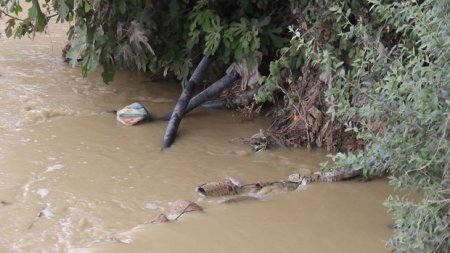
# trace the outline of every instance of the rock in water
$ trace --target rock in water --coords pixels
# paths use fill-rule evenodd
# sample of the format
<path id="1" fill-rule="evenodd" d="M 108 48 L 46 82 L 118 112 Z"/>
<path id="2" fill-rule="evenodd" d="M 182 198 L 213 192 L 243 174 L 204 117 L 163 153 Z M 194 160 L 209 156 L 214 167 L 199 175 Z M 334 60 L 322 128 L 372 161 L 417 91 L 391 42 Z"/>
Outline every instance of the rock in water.
<path id="1" fill-rule="evenodd" d="M 127 126 L 131 126 L 136 124 L 142 121 L 150 119 L 150 116 L 148 112 L 144 106 L 139 103 L 135 102 L 118 111 L 117 110 L 116 118 L 119 122 Z"/>

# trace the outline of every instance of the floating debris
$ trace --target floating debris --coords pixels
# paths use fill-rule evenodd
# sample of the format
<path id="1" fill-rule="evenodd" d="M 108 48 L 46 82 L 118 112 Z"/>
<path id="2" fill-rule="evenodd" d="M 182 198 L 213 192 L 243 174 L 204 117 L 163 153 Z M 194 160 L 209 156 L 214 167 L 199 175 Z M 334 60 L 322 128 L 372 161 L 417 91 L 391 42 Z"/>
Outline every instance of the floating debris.
<path id="1" fill-rule="evenodd" d="M 29 225 L 27 229 L 30 230 L 38 220 L 40 218 L 44 215 L 42 211 L 43 210 L 39 211 L 39 212 L 34 219 Z"/>
<path id="2" fill-rule="evenodd" d="M 260 182 L 241 185 L 239 181 L 230 177 L 220 181 L 209 182 L 202 184 L 194 189 L 203 197 L 221 197 L 230 196 L 215 203 L 223 204 L 238 203 L 238 202 L 259 200 L 262 197 L 274 191 L 278 192 L 283 191 L 295 191 L 305 189 L 306 185 L 312 182 L 331 182 L 349 179 L 361 175 L 360 171 L 353 170 L 347 171 L 340 169 L 334 169 L 336 170 L 311 173 L 310 169 L 293 173 L 288 176 L 287 180 L 282 180 L 266 182 Z M 176 220 L 185 213 L 196 211 L 203 211 L 203 208 L 194 202 L 186 200 L 180 200 L 173 202 L 167 214 L 161 213 L 149 223 L 156 224 L 171 222 Z M 149 203 L 146 208 L 154 209 L 159 208 L 155 204 Z"/>
<path id="3" fill-rule="evenodd" d="M 259 200 L 259 198 L 252 196 L 242 195 L 244 196 L 239 196 L 230 198 L 225 200 L 219 201 L 220 204 L 227 204 L 241 202 L 248 201 Z"/>
<path id="4" fill-rule="evenodd" d="M 256 194 L 259 196 L 264 196 L 272 192 L 273 190 L 273 188 L 269 186 L 268 186 L 261 188 Z"/>
<path id="5" fill-rule="evenodd" d="M 145 107 L 139 103 L 135 102 L 118 111 L 117 110 L 116 118 L 119 122 L 127 126 L 130 126 L 135 125 L 142 121 L 150 119 L 150 115 Z"/>
<path id="6" fill-rule="evenodd" d="M 305 186 L 311 181 L 311 176 L 301 175 L 303 174 L 298 173 L 294 173 L 290 175 L 289 174 L 288 181 L 297 183 L 299 184 L 297 188 Z"/>
<path id="7" fill-rule="evenodd" d="M 238 189 L 240 188 L 240 184 L 236 179 L 230 178 L 228 178 L 221 181 L 204 183 L 196 188 L 196 190 L 201 196 L 206 197 L 218 197 L 222 196 L 237 195 L 238 193 Z"/>
<path id="8" fill-rule="evenodd" d="M 161 212 L 158 216 L 153 219 L 150 223 L 155 224 L 166 223 L 171 221 L 166 217 L 166 215 L 162 213 Z"/>
<path id="9" fill-rule="evenodd" d="M 303 176 L 299 173 L 292 173 L 294 174 L 290 174 L 288 177 L 288 180 L 292 182 L 296 182 L 298 183 L 302 181 L 304 177 L 305 176 Z"/>
<path id="10" fill-rule="evenodd" d="M 172 203 L 172 204 L 167 214 L 161 213 L 150 222 L 150 223 L 155 224 L 165 223 L 177 220 L 180 217 L 185 213 L 190 212 L 199 211 L 203 211 L 203 208 L 194 202 L 187 200 L 179 200 Z"/>
<path id="11" fill-rule="evenodd" d="M 0 207 L 7 206 L 7 205 L 11 205 L 11 203 L 3 200 L 1 200 L 0 203 Z"/>
<path id="12" fill-rule="evenodd" d="M 167 215 L 167 218 L 172 221 L 177 219 L 182 215 L 187 212 L 199 211 L 203 211 L 203 208 L 197 204 L 191 201 L 185 200 L 179 200 L 175 202 L 174 202 L 171 207 Z"/>
<path id="13" fill-rule="evenodd" d="M 40 218 L 45 217 L 48 219 L 49 219 L 54 216 L 53 211 L 52 213 L 51 208 L 49 203 L 46 203 L 45 207 L 42 208 L 28 227 L 28 229 L 29 231 Z"/>
<path id="14" fill-rule="evenodd" d="M 117 235 L 113 235 L 110 239 L 111 241 L 124 244 L 129 244 L 133 242 L 133 241 L 129 236 Z"/>

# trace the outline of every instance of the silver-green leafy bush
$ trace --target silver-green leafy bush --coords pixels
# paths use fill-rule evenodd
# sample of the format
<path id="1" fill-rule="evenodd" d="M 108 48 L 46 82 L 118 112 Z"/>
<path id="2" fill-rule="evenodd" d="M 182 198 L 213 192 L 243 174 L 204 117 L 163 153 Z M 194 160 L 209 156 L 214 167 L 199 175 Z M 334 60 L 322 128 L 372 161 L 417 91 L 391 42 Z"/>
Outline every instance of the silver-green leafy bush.
<path id="1" fill-rule="evenodd" d="M 300 25 L 291 28 L 293 36 L 289 47 L 282 49 L 282 56 L 271 64 L 271 73 L 265 80 L 265 85 L 257 97 L 261 101 L 270 100 L 283 83 L 298 85 L 304 80 L 311 82 L 318 80 L 327 85 L 328 112 L 333 118 L 347 120 L 347 131 L 352 131 L 367 144 L 364 149 L 351 153 L 339 153 L 334 156 L 334 162 L 339 166 L 363 170 L 366 175 L 389 173 L 389 183 L 397 189 L 410 190 L 421 197 L 413 201 L 406 197 L 389 197 L 384 204 L 395 219 L 395 231 L 388 243 L 393 252 L 450 252 L 450 137 L 450 2 L 426 0 L 384 1 L 379 0 L 359 1 L 327 1 L 332 4 L 323 10 L 323 1 L 310 1 L 306 11 L 302 13 Z M 287 69 L 290 74 L 287 79 L 282 73 Z"/>

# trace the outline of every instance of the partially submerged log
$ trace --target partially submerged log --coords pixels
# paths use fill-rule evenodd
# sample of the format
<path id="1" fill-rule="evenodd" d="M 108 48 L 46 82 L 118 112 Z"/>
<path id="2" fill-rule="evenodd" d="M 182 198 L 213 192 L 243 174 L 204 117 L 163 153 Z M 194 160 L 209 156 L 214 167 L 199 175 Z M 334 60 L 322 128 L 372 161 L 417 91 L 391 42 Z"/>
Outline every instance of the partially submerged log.
<path id="1" fill-rule="evenodd" d="M 193 93 L 195 86 L 201 82 L 203 74 L 205 73 L 210 64 L 212 60 L 209 56 L 204 56 L 194 71 L 194 72 L 183 90 L 170 118 L 164 137 L 163 142 L 162 148 L 164 149 L 170 147 L 175 139 L 177 131 L 183 115 L 188 105 Z"/>

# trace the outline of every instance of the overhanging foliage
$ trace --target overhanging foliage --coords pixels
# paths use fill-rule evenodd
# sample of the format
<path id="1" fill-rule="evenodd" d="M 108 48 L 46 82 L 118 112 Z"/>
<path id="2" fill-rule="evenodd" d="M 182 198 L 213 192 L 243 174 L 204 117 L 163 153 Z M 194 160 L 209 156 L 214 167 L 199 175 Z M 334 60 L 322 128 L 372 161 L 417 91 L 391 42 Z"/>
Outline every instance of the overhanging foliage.
<path id="1" fill-rule="evenodd" d="M 78 59 L 83 58 L 82 65 L 83 76 L 100 65 L 104 67 L 103 75 L 105 83 L 111 81 L 116 68 L 124 68 L 155 71 L 172 72 L 180 79 L 185 81 L 202 54 L 211 55 L 227 64 L 259 49 L 266 55 L 272 55 L 287 42 L 282 36 L 283 30 L 294 21 L 289 14 L 294 1 L 249 0 L 245 1 L 186 1 L 178 0 L 158 1 L 136 0 L 128 1 L 122 0 L 108 1 L 94 0 L 90 1 L 82 0 L 46 0 L 42 8 L 36 0 L 28 0 L 31 4 L 26 20 L 10 16 L 24 11 L 18 0 L 0 0 L 1 16 L 8 15 L 6 36 L 20 37 L 38 32 L 43 32 L 51 17 L 56 17 L 56 22 L 71 22 L 68 36 L 72 46 L 66 57 L 72 59 L 71 64 L 75 66 Z"/>

